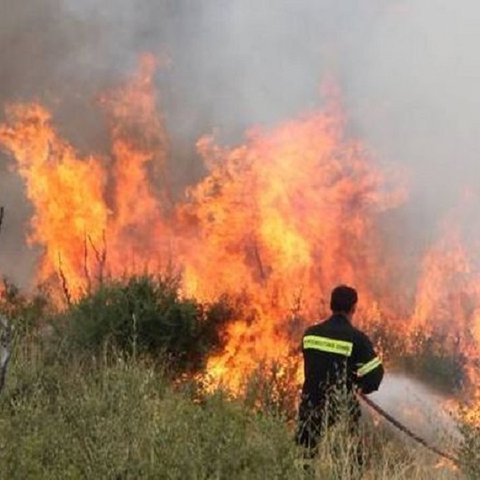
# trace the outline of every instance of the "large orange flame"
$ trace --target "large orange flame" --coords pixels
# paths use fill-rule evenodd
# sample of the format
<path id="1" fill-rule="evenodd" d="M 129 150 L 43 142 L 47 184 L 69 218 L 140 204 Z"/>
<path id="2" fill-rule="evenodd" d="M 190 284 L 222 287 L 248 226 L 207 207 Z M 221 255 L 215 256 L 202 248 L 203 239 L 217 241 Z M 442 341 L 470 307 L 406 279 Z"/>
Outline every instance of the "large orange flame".
<path id="1" fill-rule="evenodd" d="M 44 251 L 38 275 L 38 281 L 45 281 L 61 269 L 75 293 L 80 290 L 85 280 L 84 272 L 92 266 L 86 254 L 87 240 L 101 246 L 102 234 L 106 227 L 108 219 L 108 209 L 103 198 L 106 179 L 104 166 L 98 159 L 91 157 L 84 159 L 78 158 L 73 148 L 60 138 L 52 126 L 50 114 L 39 104 L 11 106 L 7 111 L 8 125 L 0 126 L 0 142 L 16 156 L 18 172 L 25 180 L 28 197 L 36 208 L 31 224 L 32 232 L 29 238 L 31 243 L 41 245 Z"/>
<path id="2" fill-rule="evenodd" d="M 108 233 L 109 246 L 112 250 L 109 254 L 111 264 L 115 266 L 115 275 L 120 272 L 119 268 L 123 265 L 125 272 L 135 271 L 139 268 L 159 268 L 162 249 L 158 247 L 165 235 L 165 225 L 164 218 L 168 209 L 168 196 L 165 172 L 168 143 L 163 118 L 157 113 L 155 90 L 153 79 L 156 68 L 156 60 L 150 55 L 145 55 L 142 59 L 139 72 L 128 84 L 102 97 L 102 103 L 107 112 L 111 131 L 113 165 L 110 172 L 113 192 L 112 213 L 113 218 Z"/>
<path id="3" fill-rule="evenodd" d="M 326 311 L 318 302 L 336 283 L 342 282 L 356 285 L 361 292 L 364 307 L 373 302 L 388 270 L 381 256 L 382 241 L 376 224 L 382 212 L 397 204 L 401 197 L 400 191 L 384 193 L 384 177 L 360 143 L 345 138 L 343 117 L 337 105 L 330 105 L 325 112 L 312 113 L 268 131 L 251 131 L 244 146 L 230 149 L 216 147 L 211 138 L 203 138 L 197 145 L 211 172 L 203 182 L 189 190 L 189 201 L 180 208 L 180 219 L 189 225 L 188 248 L 182 250 L 181 264 L 185 266 L 184 279 L 186 291 L 200 298 L 209 300 L 224 292 L 245 295 L 250 306 L 249 315 L 230 327 L 226 352 L 210 361 L 211 373 L 220 376 L 227 372 L 230 384 L 239 382 L 245 373 L 257 367 L 259 360 L 273 360 L 288 356 L 300 332 L 292 330 L 298 314 L 313 318 Z"/>
<path id="4" fill-rule="evenodd" d="M 166 191 L 160 183 L 164 180 L 167 143 L 163 119 L 156 112 L 156 97 L 152 78 L 155 71 L 155 60 L 149 55 L 142 58 L 139 73 L 133 77 L 130 83 L 102 97 L 101 103 L 106 111 L 112 138 L 112 152 L 110 160 L 96 156 L 81 159 L 72 146 L 59 137 L 52 124 L 51 114 L 39 104 L 16 104 L 7 110 L 7 123 L 0 126 L 0 142 L 15 156 L 19 174 L 25 179 L 28 197 L 35 208 L 30 243 L 42 246 L 44 250 L 37 281 L 44 282 L 60 273 L 70 296 L 76 297 L 90 288 L 106 274 L 116 276 L 144 271 L 149 268 L 159 268 L 161 264 L 162 246 L 168 243 L 164 240 L 166 203 Z"/>

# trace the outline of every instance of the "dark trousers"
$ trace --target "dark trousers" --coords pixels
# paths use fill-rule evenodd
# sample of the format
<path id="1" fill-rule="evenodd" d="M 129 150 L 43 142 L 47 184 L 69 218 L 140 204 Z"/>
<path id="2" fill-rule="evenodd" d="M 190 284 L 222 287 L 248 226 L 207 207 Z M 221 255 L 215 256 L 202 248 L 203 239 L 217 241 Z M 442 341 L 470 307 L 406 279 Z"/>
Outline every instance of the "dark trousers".
<path id="1" fill-rule="evenodd" d="M 340 422 L 343 422 L 347 431 L 346 433 L 352 437 L 354 442 L 353 447 L 355 451 L 353 455 L 358 466 L 363 466 L 363 451 L 360 439 L 360 410 L 358 404 L 350 404 L 347 408 L 340 410 L 337 408 L 330 408 L 323 406 L 313 408 L 308 405 L 301 405 L 299 412 L 299 420 L 296 435 L 296 443 L 300 446 L 304 447 L 305 457 L 312 458 L 316 455 L 319 442 L 329 429 L 333 427 Z"/>

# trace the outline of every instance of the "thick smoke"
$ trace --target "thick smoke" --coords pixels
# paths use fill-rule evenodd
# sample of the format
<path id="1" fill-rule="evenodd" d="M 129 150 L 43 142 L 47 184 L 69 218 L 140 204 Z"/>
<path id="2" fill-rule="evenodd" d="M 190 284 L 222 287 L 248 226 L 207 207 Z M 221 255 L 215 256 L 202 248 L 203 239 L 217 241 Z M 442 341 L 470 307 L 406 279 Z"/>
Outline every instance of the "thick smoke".
<path id="1" fill-rule="evenodd" d="M 456 204 L 464 186 L 476 187 L 479 176 L 476 156 L 480 146 L 478 80 L 480 72 L 480 58 L 475 50 L 480 38 L 477 26 L 480 9 L 473 0 L 464 1 L 461 8 L 446 0 L 375 0 L 367 2 L 327 0 L 65 0 L 40 0 L 32 1 L 0 0 L 0 107 L 12 101 L 39 99 L 53 109 L 60 129 L 81 152 L 107 151 L 105 126 L 95 102 L 95 96 L 133 70 L 139 53 L 149 51 L 170 62 L 156 75 L 172 141 L 172 179 L 175 188 L 202 175 L 202 167 L 193 149 L 196 138 L 216 128 L 222 141 L 239 142 L 244 130 L 254 124 L 271 124 L 321 105 L 319 84 L 326 75 L 334 76 L 342 89 L 352 132 L 364 138 L 380 159 L 405 165 L 411 182 L 411 203 L 397 214 L 413 243 L 430 238 L 441 214 Z M 30 212 L 19 179 L 8 170 L 9 158 L 0 157 L 0 203 L 8 209 L 0 246 L 0 271 L 23 283 L 30 275 L 33 260 L 22 240 Z"/>

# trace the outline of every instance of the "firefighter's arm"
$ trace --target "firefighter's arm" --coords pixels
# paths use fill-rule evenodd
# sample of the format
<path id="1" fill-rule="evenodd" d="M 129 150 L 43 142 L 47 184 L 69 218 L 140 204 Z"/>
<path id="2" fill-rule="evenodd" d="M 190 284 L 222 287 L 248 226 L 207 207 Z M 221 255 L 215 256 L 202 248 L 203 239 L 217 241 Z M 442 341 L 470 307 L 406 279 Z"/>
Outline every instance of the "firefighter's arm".
<path id="1" fill-rule="evenodd" d="M 366 335 L 362 335 L 359 340 L 357 347 L 356 364 L 356 385 L 363 394 L 368 394 L 379 389 L 384 373 L 384 369 L 380 358 L 376 354 L 372 344 Z"/>

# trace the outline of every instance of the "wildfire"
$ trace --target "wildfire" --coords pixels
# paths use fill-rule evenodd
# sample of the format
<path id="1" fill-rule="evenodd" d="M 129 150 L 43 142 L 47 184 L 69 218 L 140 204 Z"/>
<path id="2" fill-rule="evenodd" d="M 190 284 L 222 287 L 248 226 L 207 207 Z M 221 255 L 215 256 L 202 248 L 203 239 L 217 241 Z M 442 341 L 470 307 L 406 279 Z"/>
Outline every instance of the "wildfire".
<path id="1" fill-rule="evenodd" d="M 480 402 L 480 391 L 478 387 L 480 358 L 480 264 L 472 253 L 478 251 L 466 237 L 461 228 L 462 214 L 473 209 L 476 198 L 468 194 L 463 200 L 458 208 L 448 215 L 442 227 L 440 238 L 436 242 L 425 254 L 418 283 L 415 308 L 411 321 L 411 328 L 420 330 L 427 336 L 435 333 L 442 338 L 441 348 L 446 352 L 456 352 L 460 358 L 465 378 L 463 387 L 468 389 L 471 398 Z M 471 221 L 466 224 L 471 227 Z"/>
<path id="2" fill-rule="evenodd" d="M 25 181 L 27 194 L 35 209 L 31 225 L 30 243 L 44 248 L 36 281 L 41 282 L 49 281 L 60 273 L 71 296 L 77 297 L 105 275 L 117 276 L 127 273 L 143 272 L 147 267 L 159 268 L 162 254 L 165 204 L 159 203 L 166 191 L 155 187 L 158 178 L 163 178 L 167 144 L 163 120 L 156 112 L 155 105 L 156 98 L 152 79 L 155 69 L 154 59 L 148 55 L 142 58 L 139 72 L 128 85 L 115 90 L 102 98 L 101 103 L 107 114 L 112 138 L 112 153 L 109 159 L 93 156 L 81 158 L 70 144 L 60 138 L 53 125 L 51 115 L 44 106 L 37 104 L 19 104 L 7 108 L 7 123 L 0 126 L 0 142 L 16 159 L 18 172 Z"/>
<path id="3" fill-rule="evenodd" d="M 84 282 L 84 271 L 92 265 L 86 256 L 87 240 L 96 245 L 101 245 L 102 234 L 106 227 L 109 213 L 102 196 L 106 180 L 104 167 L 98 159 L 91 157 L 84 159 L 78 158 L 72 147 L 61 139 L 53 128 L 49 112 L 40 104 L 18 105 L 7 108 L 7 124 L 0 127 L 0 141 L 15 157 L 19 174 L 25 179 L 27 194 L 35 208 L 35 212 L 31 222 L 30 244 L 42 245 L 44 254 L 39 268 L 37 281 L 42 282 L 50 278 L 61 269 L 73 291 L 78 292 Z"/>
<path id="4" fill-rule="evenodd" d="M 406 333 L 420 328 L 426 334 L 439 330 L 445 337 L 447 350 L 464 349 L 466 370 L 471 386 L 475 381 L 475 367 L 480 351 L 480 271 L 460 235 L 451 228 L 423 256 L 414 303 L 396 312 L 392 303 L 396 269 L 403 257 L 385 258 L 387 241 L 381 228 L 385 215 L 406 199 L 405 188 L 396 175 L 381 170 L 365 145 L 346 134 L 346 119 L 338 97 L 331 89 L 326 107 L 269 129 L 254 129 L 248 133 L 243 145 L 229 148 L 218 146 L 212 137 L 202 137 L 196 146 L 209 171 L 202 181 L 186 189 L 184 197 L 175 204 L 170 197 L 165 167 L 170 153 L 164 119 L 158 112 L 154 82 L 155 60 L 145 55 L 136 74 L 127 83 L 101 96 L 100 105 L 106 115 L 112 142 L 110 155 L 81 158 L 72 146 L 58 135 L 49 111 L 41 104 L 21 104 L 8 107 L 4 124 L 0 126 L 0 144 L 16 159 L 16 168 L 25 182 L 26 193 L 34 208 L 29 242 L 43 249 L 36 282 L 49 281 L 60 273 L 73 299 L 96 285 L 103 277 L 157 271 L 172 263 L 182 269 L 184 294 L 208 302 L 226 293 L 239 301 L 238 319 L 225 331 L 226 347 L 221 354 L 209 360 L 208 374 L 236 390 L 259 363 L 287 359 L 296 347 L 305 323 L 318 319 L 328 311 L 322 301 L 334 285 L 343 282 L 357 286 L 362 300 L 360 319 L 367 327 L 381 315 L 392 329 L 404 328 Z"/>
<path id="5" fill-rule="evenodd" d="M 300 330 L 295 331 L 295 320 L 298 315 L 316 318 L 323 309 L 318 300 L 338 281 L 358 285 L 366 306 L 375 299 L 374 289 L 388 271 L 380 255 L 381 240 L 376 225 L 380 215 L 399 201 L 399 192 L 383 193 L 384 178 L 360 143 L 345 138 L 343 116 L 335 104 L 323 112 L 312 113 L 270 131 L 254 131 L 249 134 L 245 146 L 225 150 L 215 145 L 211 138 L 202 138 L 197 146 L 211 171 L 204 181 L 189 190 L 188 202 L 180 207 L 180 218 L 189 224 L 188 249 L 182 249 L 181 264 L 185 266 L 184 281 L 188 292 L 202 299 L 213 299 L 222 292 L 245 295 L 250 306 L 248 320 L 242 319 L 230 327 L 226 352 L 210 362 L 211 372 L 220 376 L 229 372 L 229 383 L 238 384 L 246 372 L 253 370 L 261 360 L 269 361 L 287 357 L 298 344 Z"/>

